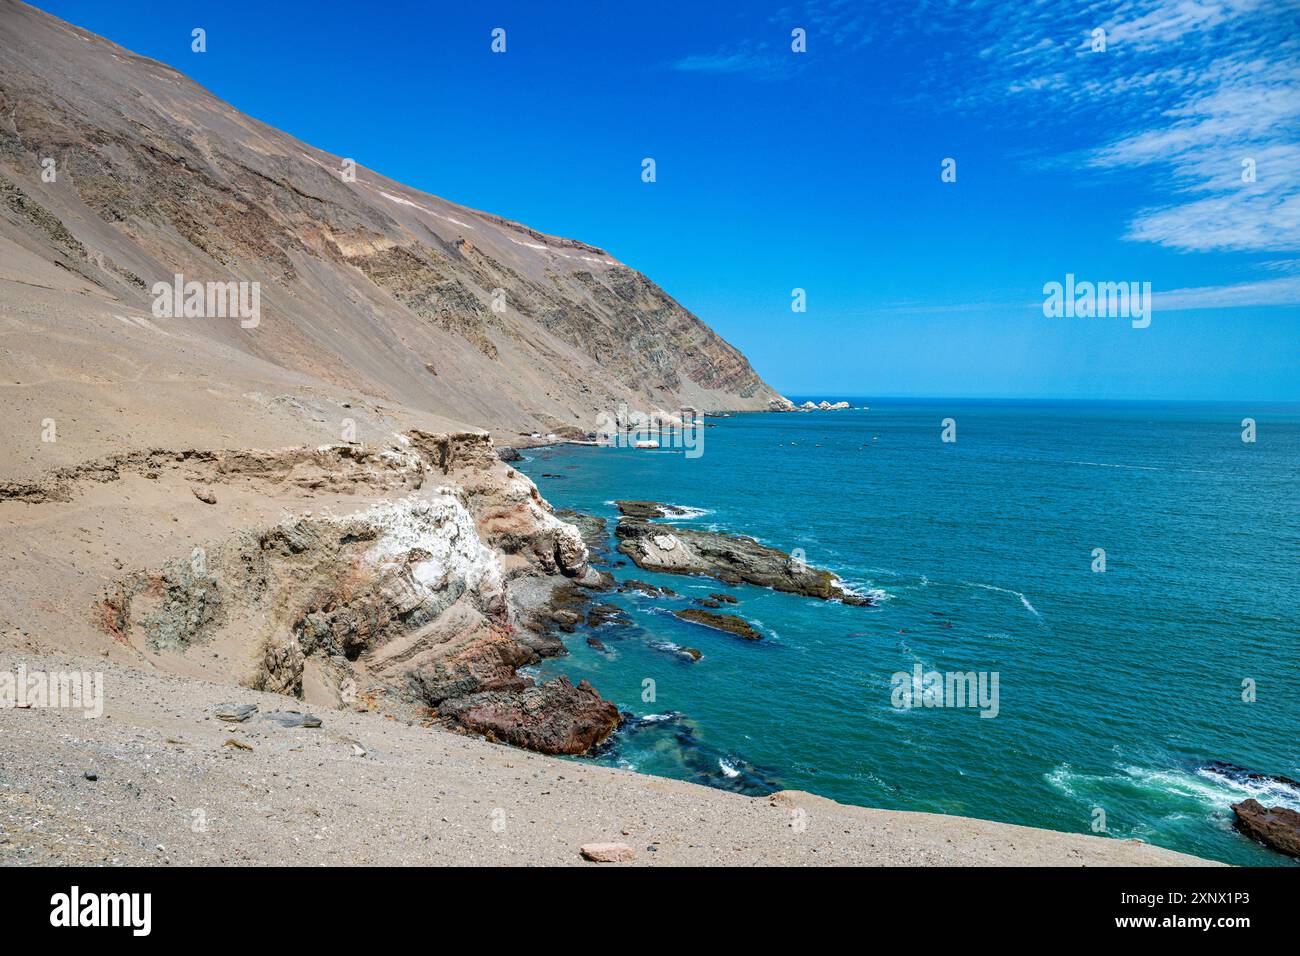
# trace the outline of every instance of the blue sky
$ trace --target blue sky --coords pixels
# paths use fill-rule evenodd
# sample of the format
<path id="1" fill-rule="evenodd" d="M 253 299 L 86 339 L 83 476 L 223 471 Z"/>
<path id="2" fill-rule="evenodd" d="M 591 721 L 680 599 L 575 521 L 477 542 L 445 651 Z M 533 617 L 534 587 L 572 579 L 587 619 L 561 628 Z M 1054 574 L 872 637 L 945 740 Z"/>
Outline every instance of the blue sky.
<path id="1" fill-rule="evenodd" d="M 1300 1 L 1124 0 L 1080 3 L 818 2 L 794 4 L 439 3 L 38 1 L 41 8 L 183 70 L 235 107 L 316 145 L 431 193 L 600 246 L 652 278 L 744 352 L 774 387 L 795 394 L 1300 400 Z M 1121 318 L 1044 318 L 1042 286 L 1070 272 L 1082 280 L 1151 282 L 1156 298 L 1152 324 L 1140 331 Z M 207 53 L 190 52 L 192 28 L 207 30 Z M 807 290 L 807 313 L 789 309 L 796 286 Z M 495 27 L 506 29 L 506 54 L 489 50 Z M 657 182 L 640 181 L 644 157 L 657 161 Z M 941 161 L 956 159 L 957 182 L 941 182 Z M 794 28 L 806 30 L 807 53 L 790 50 Z M 1242 182 L 1242 160 L 1255 160 L 1255 182 Z M 1094 53 L 1092 30 L 1106 30 L 1106 50 Z"/>

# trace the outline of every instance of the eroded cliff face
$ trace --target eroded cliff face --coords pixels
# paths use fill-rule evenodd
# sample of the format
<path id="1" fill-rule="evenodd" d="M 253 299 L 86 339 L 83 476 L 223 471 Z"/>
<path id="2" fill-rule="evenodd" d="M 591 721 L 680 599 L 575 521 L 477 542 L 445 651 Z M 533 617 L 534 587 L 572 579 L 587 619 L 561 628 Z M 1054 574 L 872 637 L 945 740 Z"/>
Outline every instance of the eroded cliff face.
<path id="1" fill-rule="evenodd" d="M 341 448 L 211 456 L 191 476 L 219 502 L 230 484 L 295 482 L 309 487 L 319 480 L 348 480 L 370 503 L 352 510 L 293 513 L 270 525 L 250 527 L 152 567 L 129 569 L 97 600 L 92 615 L 105 634 L 166 668 L 221 646 L 230 657 L 230 677 L 251 688 L 286 694 L 313 706 L 376 710 L 407 720 L 440 722 L 547 753 L 581 753 L 602 740 L 619 724 L 618 710 L 584 682 L 576 688 L 563 679 L 537 685 L 517 669 L 564 648 L 543 626 L 547 604 L 557 589 L 602 585 L 577 529 L 555 517 L 530 480 L 499 461 L 486 435 L 471 433 L 437 435 L 415 431 L 404 437 L 402 449 L 371 453 Z"/>
<path id="2" fill-rule="evenodd" d="M 241 114 L 178 72 L 24 5 L 0 1 L 0 242 L 34 258 L 23 279 L 48 266 L 92 298 L 148 319 L 154 284 L 181 274 L 189 282 L 260 282 L 261 318 L 253 328 L 232 320 L 170 319 L 157 325 L 165 333 L 181 328 L 235 351 L 214 362 L 253 357 L 320 381 L 508 435 L 586 431 L 621 405 L 651 413 L 691 406 L 703 409 L 763 409 L 782 401 L 755 373 L 743 356 L 648 278 L 592 245 L 547 234 L 416 191 L 360 167 L 348 179 L 344 161 Z M 56 180 L 43 180 L 46 159 L 55 161 Z"/>

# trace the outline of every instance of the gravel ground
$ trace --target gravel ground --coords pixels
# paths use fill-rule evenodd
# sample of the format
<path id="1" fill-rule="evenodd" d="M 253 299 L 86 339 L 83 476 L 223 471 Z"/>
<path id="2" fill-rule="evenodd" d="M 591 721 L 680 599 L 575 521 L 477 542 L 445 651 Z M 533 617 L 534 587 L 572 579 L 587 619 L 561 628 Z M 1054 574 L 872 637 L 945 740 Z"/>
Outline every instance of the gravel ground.
<path id="1" fill-rule="evenodd" d="M 147 672 L 96 658 L 0 652 L 0 671 L 101 671 L 104 675 L 105 715 L 97 719 L 53 708 L 0 709 L 0 863 L 15 865 L 238 865 L 242 864 L 347 865 L 628 865 L 587 863 L 578 852 L 583 843 L 622 841 L 636 850 L 632 865 L 769 864 L 961 865 L 1178 865 L 1204 862 L 1145 844 L 1024 828 L 954 817 L 849 807 L 796 791 L 753 799 L 700 786 L 537 755 L 434 728 L 407 725 L 371 714 L 321 710 L 322 727 L 285 729 L 261 715 L 298 706 L 292 699 L 160 672 Z M 225 723 L 211 713 L 222 702 L 257 703 L 260 714 L 243 723 Z"/>

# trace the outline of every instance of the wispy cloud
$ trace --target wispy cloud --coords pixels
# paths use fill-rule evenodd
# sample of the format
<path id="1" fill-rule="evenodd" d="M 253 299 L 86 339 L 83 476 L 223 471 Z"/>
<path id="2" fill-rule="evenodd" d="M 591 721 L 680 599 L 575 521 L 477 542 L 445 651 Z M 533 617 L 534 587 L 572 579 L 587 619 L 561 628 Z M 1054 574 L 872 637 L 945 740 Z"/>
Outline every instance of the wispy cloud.
<path id="1" fill-rule="evenodd" d="M 751 51 L 735 51 L 689 55 L 672 63 L 672 68 L 678 71 L 708 73 L 743 73 L 748 72 L 767 73 L 772 69 L 773 65 L 770 59 Z"/>
<path id="2" fill-rule="evenodd" d="M 1045 128 L 1054 151 L 1028 160 L 1100 173 L 1126 171 L 1147 181 L 1149 200 L 1131 211 L 1123 238 L 1181 251 L 1300 253 L 1300 0 L 1090 0 L 1070 5 L 1054 0 L 970 0 L 914 0 L 873 9 L 870 18 L 851 0 L 816 0 L 783 8 L 767 20 L 762 42 L 741 39 L 728 50 L 684 57 L 676 69 L 773 77 L 788 75 L 793 59 L 779 42 L 793 24 L 808 28 L 810 58 L 871 56 L 871 45 L 907 50 L 911 74 L 900 84 L 937 113 L 950 110 L 995 117 L 1000 126 Z M 1104 30 L 1105 50 L 1094 50 L 1097 29 Z"/>
<path id="3" fill-rule="evenodd" d="M 1087 168 L 1136 170 L 1148 175 L 1152 194 L 1162 200 L 1134 210 L 1124 238 L 1186 251 L 1287 252 L 1300 250 L 1300 30 L 1300 3 L 1288 0 L 1121 0 L 1089 3 L 1064 14 L 1041 3 L 1031 3 L 1015 22 L 995 13 L 994 38 L 981 52 L 990 82 L 968 93 L 964 107 L 980 109 L 1011 100 L 1079 119 L 1079 129 L 1099 128 L 1112 133 L 1077 154 Z M 1105 50 L 1093 50 L 1095 29 L 1104 30 Z"/>

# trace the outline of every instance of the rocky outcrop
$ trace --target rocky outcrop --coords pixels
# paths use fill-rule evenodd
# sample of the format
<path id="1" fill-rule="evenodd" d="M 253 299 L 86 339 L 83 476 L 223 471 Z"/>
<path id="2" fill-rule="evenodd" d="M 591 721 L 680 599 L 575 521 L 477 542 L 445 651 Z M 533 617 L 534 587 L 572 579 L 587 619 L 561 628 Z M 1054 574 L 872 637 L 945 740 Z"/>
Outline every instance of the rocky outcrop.
<path id="1" fill-rule="evenodd" d="M 552 682 L 537 686 L 517 669 L 565 648 L 536 623 L 580 624 L 590 599 L 578 584 L 594 575 L 578 529 L 557 519 L 530 481 L 498 460 L 486 436 L 475 433 L 437 435 L 415 431 L 406 435 L 400 453 L 361 456 L 373 466 L 353 473 L 354 480 L 391 488 L 394 494 L 346 514 L 310 514 L 286 518 L 272 527 L 249 529 L 157 568 L 131 572 L 104 593 L 95 616 L 122 643 L 156 655 L 188 654 L 220 638 L 243 647 L 243 684 L 320 704 L 378 709 L 409 719 L 436 714 L 470 731 L 517 707 L 531 713 L 526 732 L 494 734 L 501 739 L 574 754 L 611 730 L 607 706 L 593 689 Z M 323 450 L 312 457 L 290 450 L 229 459 L 218 454 L 200 471 L 215 483 L 250 484 L 283 472 L 313 482 L 308 464 L 333 472 L 334 481 L 349 471 Z"/>
<path id="2" fill-rule="evenodd" d="M 620 591 L 635 591 L 648 597 L 657 598 L 661 597 L 668 598 L 677 598 L 681 596 L 670 588 L 662 588 L 646 582 L 635 579 L 626 579 L 620 586 Z"/>
<path id="3" fill-rule="evenodd" d="M 689 510 L 680 506 L 650 501 L 628 500 L 621 500 L 613 502 L 623 516 L 647 520 L 651 519 L 680 517 L 690 514 Z"/>
<path id="4" fill-rule="evenodd" d="M 1268 847 L 1294 857 L 1300 857 L 1300 812 L 1284 807 L 1265 807 L 1256 800 L 1252 798 L 1233 805 L 1236 826 L 1243 833 Z"/>
<path id="5" fill-rule="evenodd" d="M 625 516 L 615 528 L 620 550 L 643 569 L 669 573 L 709 576 L 729 584 L 748 583 L 781 591 L 856 605 L 871 605 L 871 599 L 848 592 L 832 573 L 806 565 L 783 551 L 765 546 L 750 538 L 721 533 L 671 527 Z"/>
<path id="6" fill-rule="evenodd" d="M 500 741 L 549 754 L 582 754 L 609 736 L 619 725 L 621 717 L 616 707 L 603 699 L 585 679 L 574 687 L 566 676 L 529 689 L 517 693 L 481 693 L 448 701 L 439 708 L 439 712 L 469 730 Z"/>
<path id="7" fill-rule="evenodd" d="M 577 528 L 589 553 L 595 561 L 607 563 L 610 556 L 607 540 L 607 522 L 604 518 L 565 508 L 556 510 L 556 516 Z"/>
<path id="8" fill-rule="evenodd" d="M 715 613 L 695 608 L 688 608 L 673 612 L 675 617 L 686 621 L 733 634 L 747 640 L 761 640 L 762 634 L 741 618 L 730 614 Z"/>

